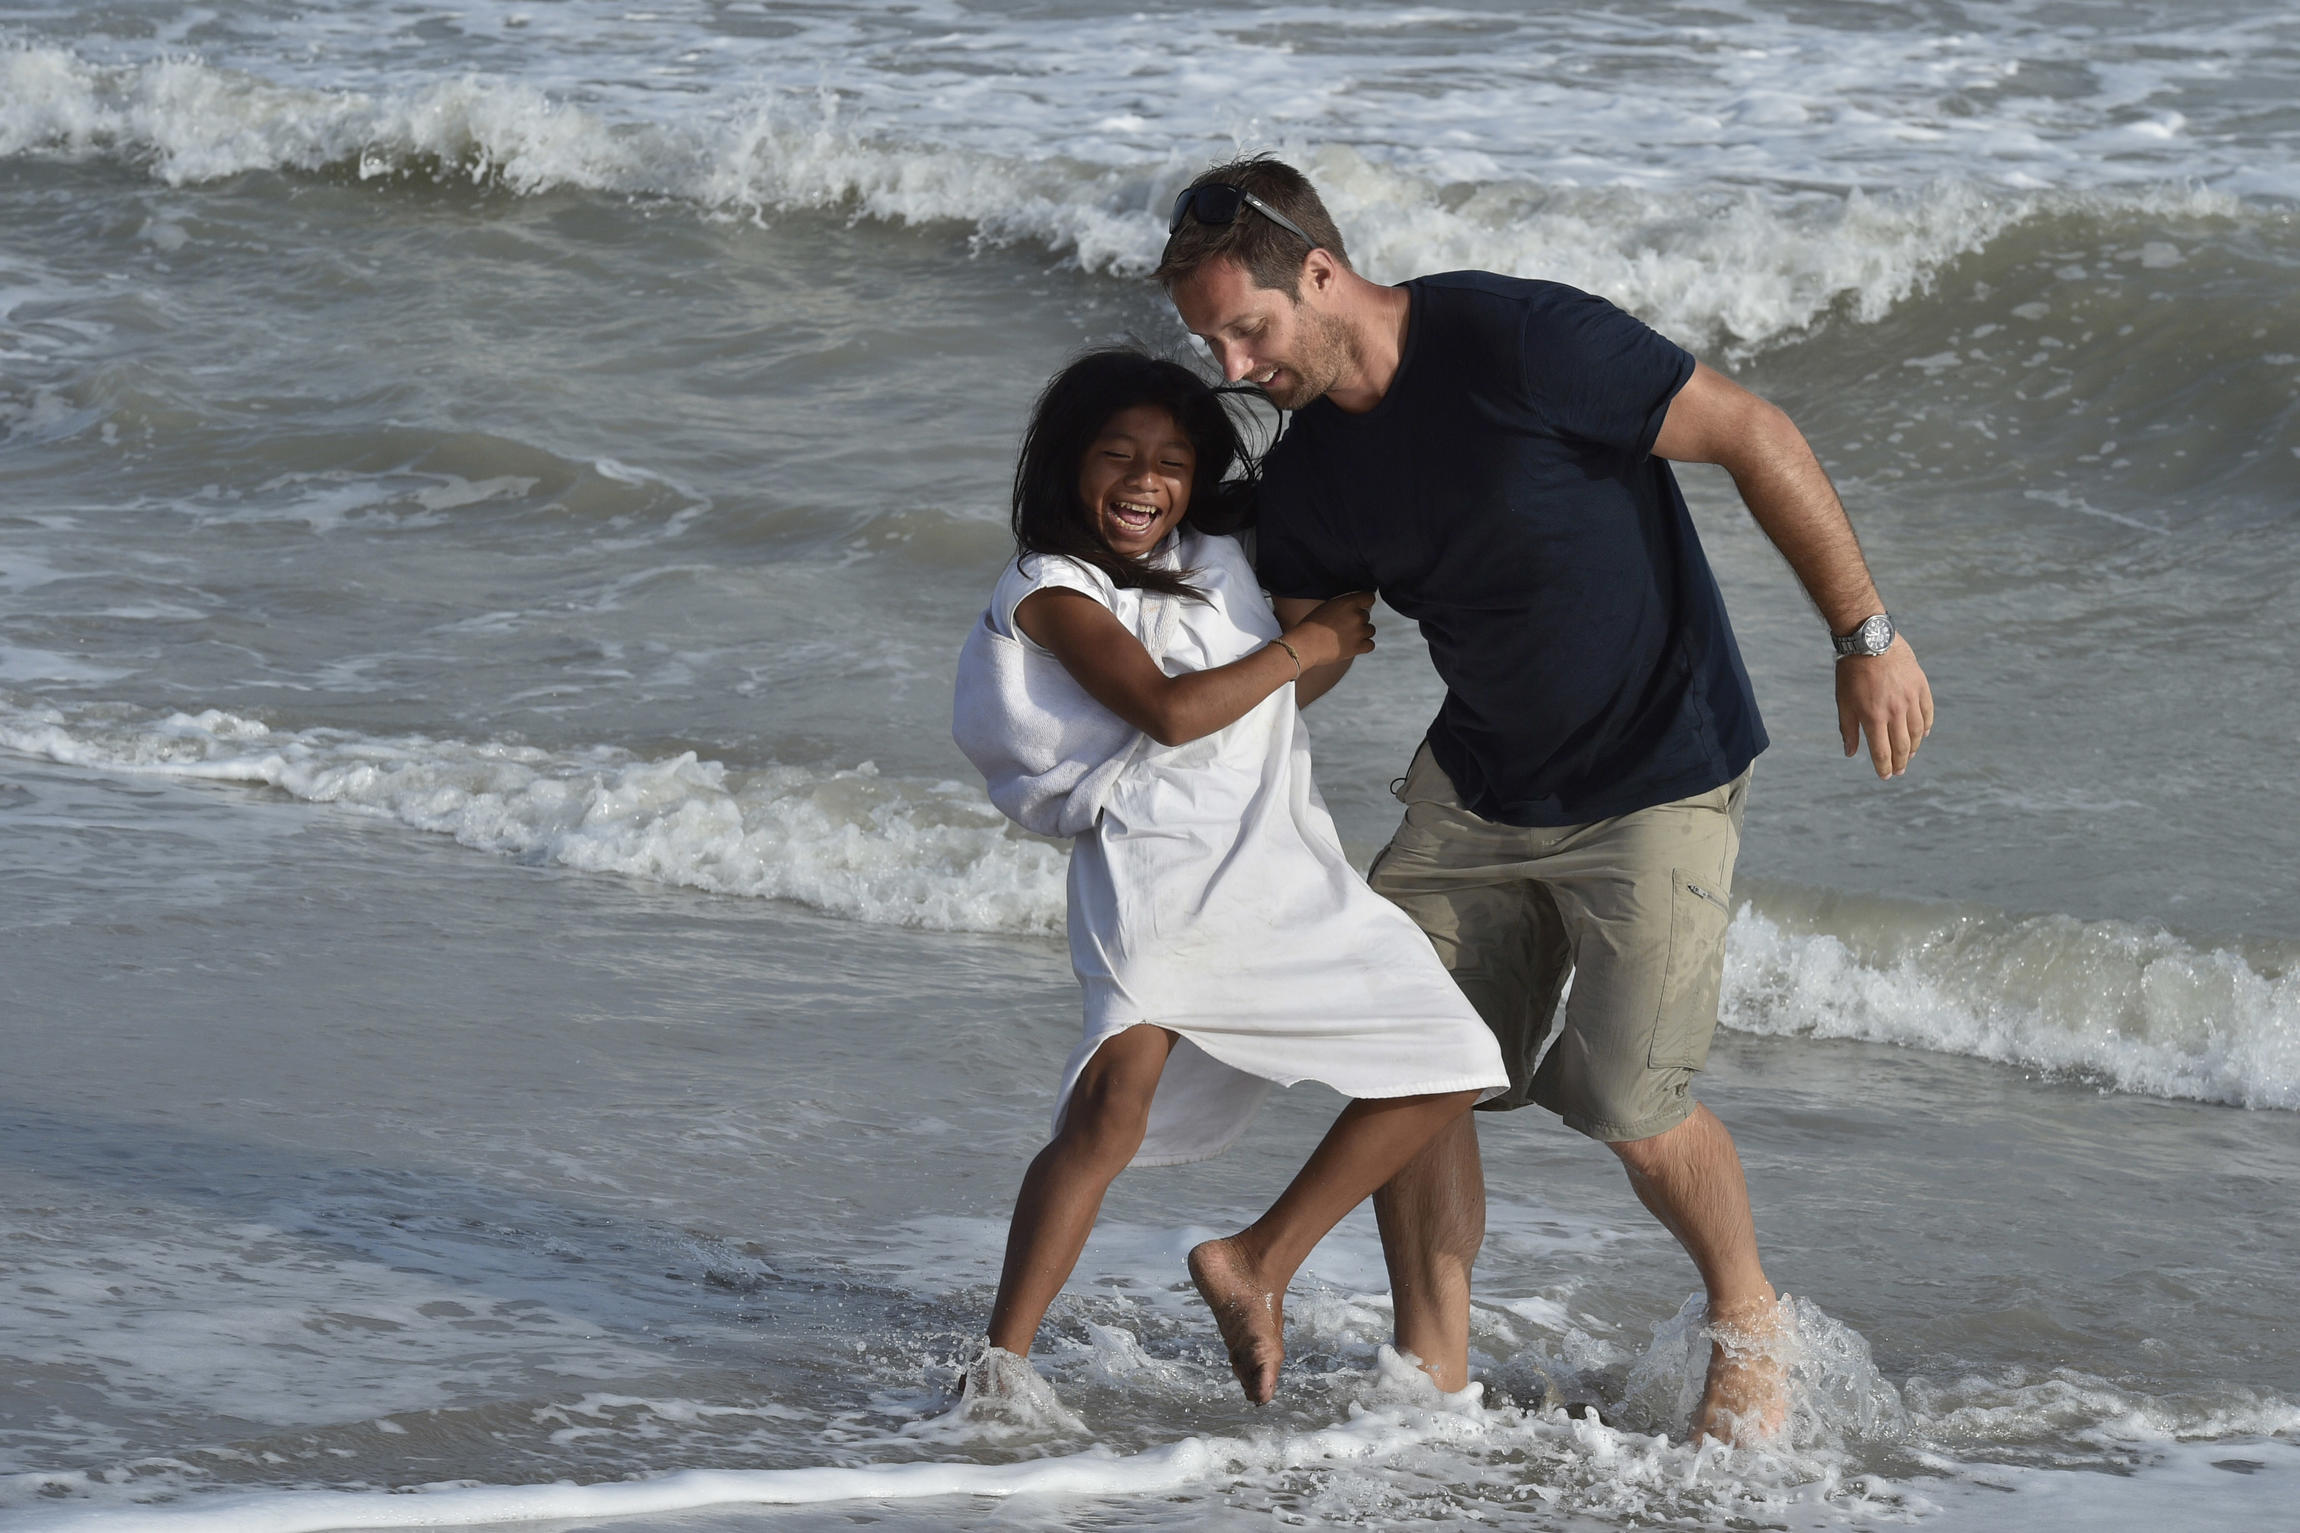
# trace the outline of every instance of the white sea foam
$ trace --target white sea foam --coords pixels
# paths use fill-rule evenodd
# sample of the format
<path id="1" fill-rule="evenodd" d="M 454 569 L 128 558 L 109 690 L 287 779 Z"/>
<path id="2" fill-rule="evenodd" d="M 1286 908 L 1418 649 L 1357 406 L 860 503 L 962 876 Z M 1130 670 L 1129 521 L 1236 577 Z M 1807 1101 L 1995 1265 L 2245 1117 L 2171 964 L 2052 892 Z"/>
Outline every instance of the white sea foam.
<path id="1" fill-rule="evenodd" d="M 253 23 L 218 14 L 196 29 L 202 61 L 322 92 L 407 93 L 474 68 L 632 124 L 737 115 L 760 96 L 830 101 L 860 130 L 914 146 L 954 145 L 1017 161 L 1054 158 L 1136 174 L 1237 141 L 1348 145 L 1450 185 L 1537 176 L 1556 185 L 1873 187 L 1922 183 L 1958 166 L 1991 183 L 2032 188 L 2201 178 L 2243 192 L 2289 181 L 2290 120 L 2258 109 L 2290 82 L 2300 21 L 2273 5 L 2067 17 L 2019 0 L 1976 0 L 1952 30 L 1859 7 L 1644 6 L 1637 11 L 1422 7 L 1265 0 L 1114 15 L 1102 7 L 1038 7 L 1025 18 L 994 7 L 828 0 L 756 26 L 740 6 L 671 3 L 637 14 L 615 0 L 564 0 L 540 16 L 517 0 L 468 0 L 447 25 L 330 2 Z M 147 35 L 66 9 L 18 27 L 27 42 L 118 65 L 183 62 L 189 36 Z"/>
<path id="2" fill-rule="evenodd" d="M 327 730 L 274 731 L 257 721 L 218 711 L 110 721 L 50 708 L 0 708 L 0 747 L 98 770 L 267 785 L 310 802 L 340 805 L 455 838 L 466 845 L 594 872 L 621 874 L 716 892 L 792 900 L 829 912 L 871 921 L 949 929 L 1048 932 L 1060 928 L 1063 852 L 1011 831 L 971 786 L 884 778 L 869 765 L 820 773 L 774 764 L 743 772 L 689 754 L 647 761 L 608 748 L 567 756 L 521 746 L 408 737 L 381 740 Z"/>
<path id="3" fill-rule="evenodd" d="M 2300 1450 L 2275 1437 L 2295 1424 L 2290 1406 L 2231 1413 L 2118 1410 L 2139 1403 L 2108 1390 L 2088 1435 L 2116 1476 L 1989 1463 L 1984 1442 L 2031 1430 L 2037 1412 L 2017 1405 L 1987 1432 L 1960 1418 L 1905 1418 L 1854 1334 L 1809 1305 L 1798 1306 L 1798 1348 L 1830 1355 L 1793 1364 L 1793 1394 L 1840 1418 L 1822 1443 L 1796 1431 L 1776 1446 L 1732 1449 L 1546 1410 L 1486 1406 L 1476 1385 L 1450 1396 L 1385 1347 L 1369 1372 L 1336 1380 L 1343 1407 L 1331 1424 L 1234 1436 L 1192 1436 L 1127 1455 L 1104 1446 L 1005 1463 L 920 1459 L 778 1470 L 687 1470 L 597 1484 L 474 1485 L 467 1481 L 383 1491 L 199 1491 L 158 1502 L 165 1480 L 122 1486 L 79 1473 L 16 1475 L 5 1489 L 47 1493 L 18 1506 L 12 1525 L 34 1533 L 286 1533 L 670 1515 L 710 1508 L 1034 1496 L 1121 1501 L 1148 1512 L 1170 1502 L 1173 1526 L 1190 1525 L 1208 1493 L 1230 1499 L 1283 1485 L 1289 1503 L 1323 1519 L 1364 1521 L 1394 1510 L 1425 1519 L 1434 1509 L 1711 1526 L 1749 1523 L 1799 1529 L 1888 1524 L 1958 1526 L 1983 1507 L 1988 1525 L 2013 1530 L 2094 1527 L 2147 1506 L 2151 1525 L 2178 1530 L 2220 1528 L 2240 1505 L 2267 1513 L 2300 1483 Z M 1688 1313 L 1662 1327 L 1636 1374 L 1671 1389 L 1700 1372 L 1702 1335 Z M 1899 1480 L 1854 1468 L 1846 1437 L 1903 1439 L 1926 1475 Z M 592 1397 L 564 1409 L 590 1418 L 607 1404 L 677 1423 L 705 1410 L 686 1402 Z M 1957 1458 L 1924 1445 L 1935 1428 L 1965 1445 Z M 1859 1395 L 1877 1408 L 1856 1421 L 1837 1397 Z M 2094 1481 L 2119 1488 L 2108 1503 L 2088 1493 Z M 915 1451 L 922 1439 L 911 1433 L 889 1441 Z M 1425 1491 L 1440 1485 L 1445 1498 L 1433 1508 Z M 963 1419 L 940 1435 L 965 1435 Z"/>
<path id="4" fill-rule="evenodd" d="M 1102 1448 L 1005 1464 L 921 1461 L 783 1470 L 686 1470 L 641 1480 L 588 1485 L 434 1486 L 398 1493 L 348 1491 L 200 1495 L 162 1506 L 41 1507 L 18 1522 L 37 1533 L 103 1529 L 103 1533 L 320 1533 L 334 1529 L 474 1525 L 558 1518 L 660 1515 L 722 1505 L 816 1505 L 845 1500 L 904 1501 L 935 1497 L 1059 1496 L 1122 1499 L 1140 1505 L 1205 1486 L 1311 1476 L 1340 1483 L 1325 1492 L 1340 1503 L 1367 1496 L 1363 1477 L 1435 1458 L 1446 1472 L 1461 1464 L 1486 1483 L 1463 1488 L 1478 1497 L 1582 1515 L 1635 1508 L 1793 1519 L 1798 1526 L 1831 1526 L 1849 1513 L 1892 1514 L 1928 1504 L 1865 1476 L 1843 1476 L 1805 1455 L 1699 1448 L 1562 1414 L 1482 1408 L 1478 1389 L 1442 1395 L 1416 1369 L 1385 1349 L 1371 1376 L 1354 1381 L 1346 1416 L 1328 1426 L 1239 1437 L 1195 1436 L 1130 1455 Z"/>
<path id="5" fill-rule="evenodd" d="M 2051 173 L 1979 175 L 1953 155 L 1904 157 L 1883 174 L 1867 149 L 1850 175 L 1819 145 L 1703 176 L 1685 162 L 1706 118 L 1645 123 L 1607 155 L 1561 154 L 1550 129 L 1503 122 L 1495 152 L 1438 154 L 1402 119 L 1388 136 L 1364 133 L 1338 104 L 1282 120 L 1189 117 L 1167 102 L 1173 139 L 1155 126 L 1115 137 L 1043 98 L 1030 107 L 1048 130 L 1037 140 L 1002 127 L 1018 78 L 978 79 L 990 117 L 952 121 L 947 99 L 916 94 L 910 73 L 869 73 L 849 89 L 726 87 L 681 116 L 594 85 L 577 101 L 520 78 L 378 79 L 371 89 L 292 83 L 182 57 L 100 65 L 65 47 L 0 51 L 0 154 L 116 155 L 177 186 L 263 169 L 467 181 L 527 194 L 557 187 L 678 200 L 745 216 L 827 208 L 899 223 L 966 222 L 986 241 L 1035 240 L 1091 269 L 1137 277 L 1153 265 L 1164 234 L 1158 208 L 1194 167 L 1243 143 L 1276 146 L 1301 159 L 1319 182 L 1364 269 L 1382 279 L 1467 266 L 1550 277 L 1605 292 L 1690 344 L 1747 348 L 1795 334 L 1838 308 L 1870 321 L 1929 286 L 1940 267 L 2026 220 L 2076 214 L 2174 222 L 2239 212 L 2236 196 L 2175 162 L 2138 175 L 2078 173 L 2093 162 L 2056 150 Z M 1256 71 L 1300 87 L 1299 66 L 1257 54 Z M 1230 137 L 1206 137 L 1207 120 L 1231 122 Z"/>

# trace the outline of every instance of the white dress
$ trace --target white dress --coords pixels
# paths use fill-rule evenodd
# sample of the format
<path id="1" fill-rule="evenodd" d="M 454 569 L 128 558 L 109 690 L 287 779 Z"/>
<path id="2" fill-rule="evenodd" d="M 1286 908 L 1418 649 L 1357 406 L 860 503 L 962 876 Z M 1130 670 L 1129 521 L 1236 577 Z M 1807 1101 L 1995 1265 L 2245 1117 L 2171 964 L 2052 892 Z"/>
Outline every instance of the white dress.
<path id="1" fill-rule="evenodd" d="M 1374 1098 L 1474 1089 L 1493 1096 L 1508 1084 L 1497 1044 L 1411 919 L 1373 891 L 1347 861 L 1313 781 L 1306 735 L 1290 684 L 1217 733 L 1171 748 L 1134 733 L 1117 771 L 1101 774 L 1099 814 L 1074 840 L 1068 880 L 1068 934 L 1073 964 L 1085 993 L 1084 1037 L 1065 1068 L 1054 1120 L 1058 1131 L 1078 1076 L 1104 1039 L 1149 1021 L 1180 1035 L 1154 1096 L 1147 1133 L 1134 1165 L 1172 1164 L 1218 1155 L 1244 1128 L 1270 1087 L 1314 1079 L 1349 1097 Z M 1036 589 L 1075 589 L 1108 607 L 1173 675 L 1224 665 L 1257 651 L 1281 630 L 1236 540 L 1182 533 L 1159 552 L 1162 564 L 1193 569 L 1206 604 L 1116 587 L 1100 571 L 1064 557 L 1025 555 L 1009 566 L 996 587 L 984 624 L 1000 640 L 1021 645 L 1024 666 L 1061 665 L 1013 626 L 1014 607 Z"/>

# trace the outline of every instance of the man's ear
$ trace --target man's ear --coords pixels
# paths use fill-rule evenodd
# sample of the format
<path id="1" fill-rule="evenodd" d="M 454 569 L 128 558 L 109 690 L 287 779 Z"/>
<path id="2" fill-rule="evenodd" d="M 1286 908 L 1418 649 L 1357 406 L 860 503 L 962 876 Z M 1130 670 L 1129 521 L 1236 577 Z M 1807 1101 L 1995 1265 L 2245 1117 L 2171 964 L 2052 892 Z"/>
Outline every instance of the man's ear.
<path id="1" fill-rule="evenodd" d="M 1331 253 L 1322 247 L 1311 249 L 1304 258 L 1297 290 L 1315 294 L 1322 298 L 1331 296 L 1337 287 L 1340 266 Z"/>

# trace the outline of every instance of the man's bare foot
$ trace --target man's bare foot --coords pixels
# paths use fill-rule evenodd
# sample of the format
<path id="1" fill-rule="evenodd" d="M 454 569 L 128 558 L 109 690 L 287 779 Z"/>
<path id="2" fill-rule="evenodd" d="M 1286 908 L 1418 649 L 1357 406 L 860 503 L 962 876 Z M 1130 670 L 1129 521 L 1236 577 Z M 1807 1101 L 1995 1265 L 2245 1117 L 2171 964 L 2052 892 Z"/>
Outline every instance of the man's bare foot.
<path id="1" fill-rule="evenodd" d="M 1788 1312 L 1781 1301 L 1769 1296 L 1720 1307 L 1711 1317 L 1712 1350 L 1703 1397 L 1693 1416 L 1695 1440 L 1710 1438 L 1731 1446 L 1748 1446 L 1774 1439 L 1788 1421 L 1787 1368 L 1792 1337 Z"/>
<path id="2" fill-rule="evenodd" d="M 1234 1373 L 1250 1402 L 1260 1406 L 1273 1399 L 1283 1357 L 1283 1293 L 1266 1286 L 1234 1238 L 1206 1241 L 1191 1250 L 1186 1261 L 1192 1281 L 1214 1315 Z"/>

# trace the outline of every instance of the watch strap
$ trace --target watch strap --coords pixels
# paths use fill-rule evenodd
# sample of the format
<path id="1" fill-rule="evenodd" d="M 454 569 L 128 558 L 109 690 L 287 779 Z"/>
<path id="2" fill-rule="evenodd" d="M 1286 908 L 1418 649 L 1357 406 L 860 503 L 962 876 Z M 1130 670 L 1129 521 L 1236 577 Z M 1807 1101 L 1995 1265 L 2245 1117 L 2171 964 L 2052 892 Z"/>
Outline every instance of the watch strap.
<path id="1" fill-rule="evenodd" d="M 1832 644 L 1836 658 L 1872 657 L 1886 653 L 1897 631 L 1889 615 L 1879 612 L 1866 618 L 1847 634 L 1832 636 Z"/>

